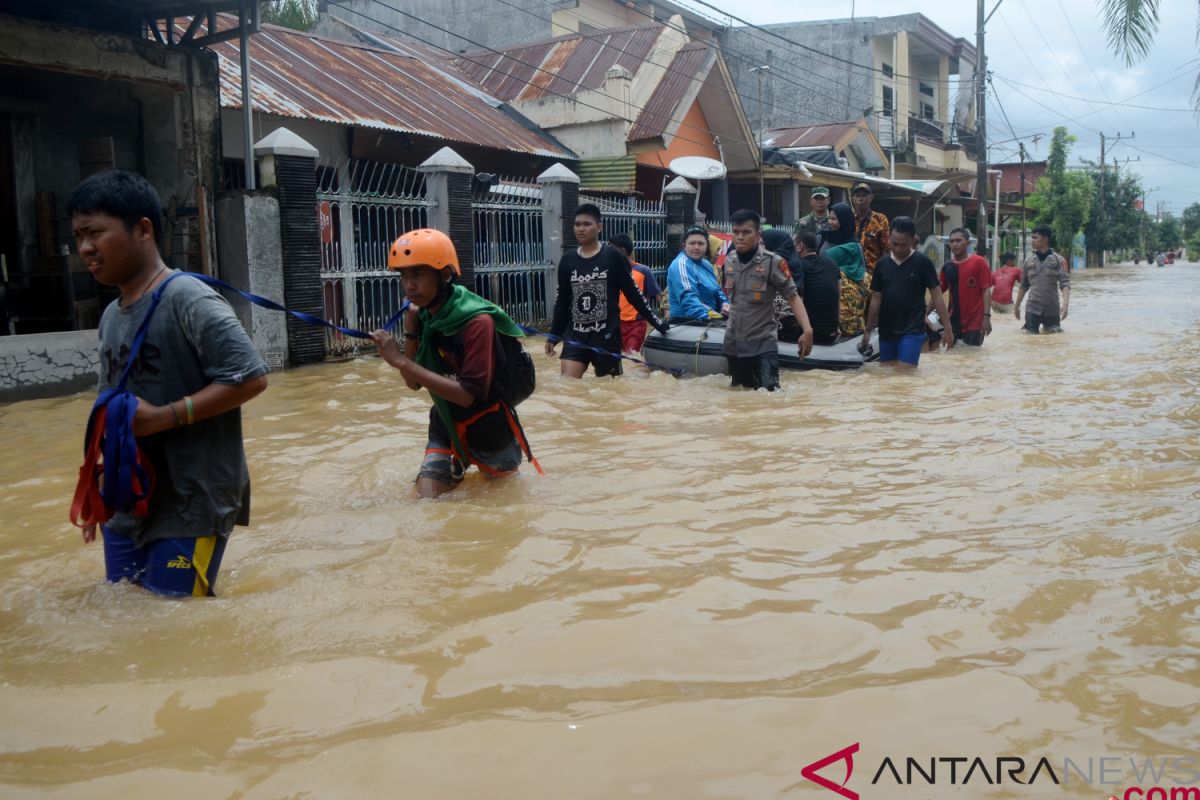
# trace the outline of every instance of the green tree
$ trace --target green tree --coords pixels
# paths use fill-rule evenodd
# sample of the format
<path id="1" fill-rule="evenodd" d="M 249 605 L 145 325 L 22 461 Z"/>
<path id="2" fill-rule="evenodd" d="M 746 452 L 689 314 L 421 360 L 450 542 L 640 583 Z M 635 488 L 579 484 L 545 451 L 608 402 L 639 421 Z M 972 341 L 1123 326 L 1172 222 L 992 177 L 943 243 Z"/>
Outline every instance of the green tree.
<path id="1" fill-rule="evenodd" d="M 1183 228 L 1183 235 L 1186 241 L 1190 242 L 1200 236 L 1200 202 L 1190 204 L 1181 214 L 1181 220 Z"/>
<path id="2" fill-rule="evenodd" d="M 1028 205 L 1036 211 L 1035 224 L 1048 224 L 1054 233 L 1054 248 L 1066 257 L 1070 258 L 1075 235 L 1082 230 L 1089 218 L 1095 187 L 1093 180 L 1087 173 L 1066 171 L 1067 159 L 1070 147 L 1077 139 L 1061 126 L 1054 129 L 1045 175 L 1038 180 L 1035 193 L 1028 198 Z"/>
<path id="3" fill-rule="evenodd" d="M 1164 249 L 1178 248 L 1183 243 L 1182 230 L 1179 219 L 1169 213 L 1165 213 L 1158 225 L 1157 237 L 1159 246 Z"/>
<path id="4" fill-rule="evenodd" d="M 1149 54 L 1159 27 L 1159 9 L 1161 0 L 1100 0 L 1099 4 L 1102 12 L 1102 22 L 1110 49 L 1125 59 L 1127 66 L 1131 66 Z M 1195 108 L 1200 114 L 1200 72 L 1194 84 L 1192 97 Z M 1200 16 L 1198 16 L 1197 31 L 1200 36 Z"/>
<path id="5" fill-rule="evenodd" d="M 1142 192 L 1137 176 L 1127 174 L 1121 178 L 1115 170 L 1107 170 L 1103 176 L 1095 164 L 1090 164 L 1089 175 L 1094 184 L 1094 198 L 1092 210 L 1084 231 L 1089 251 L 1106 250 L 1110 251 L 1136 247 L 1139 240 L 1141 216 L 1135 205 Z"/>
<path id="6" fill-rule="evenodd" d="M 262 10 L 262 21 L 269 23 L 302 31 L 308 31 L 318 22 L 318 13 L 315 0 L 271 0 Z"/>

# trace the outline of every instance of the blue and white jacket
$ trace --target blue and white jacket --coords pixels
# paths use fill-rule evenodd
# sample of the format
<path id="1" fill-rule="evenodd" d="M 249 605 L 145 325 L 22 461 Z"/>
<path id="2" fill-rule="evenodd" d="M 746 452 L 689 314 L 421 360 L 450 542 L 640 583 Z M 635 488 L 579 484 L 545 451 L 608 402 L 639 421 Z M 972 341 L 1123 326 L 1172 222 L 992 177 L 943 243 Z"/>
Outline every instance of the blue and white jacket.
<path id="1" fill-rule="evenodd" d="M 721 288 L 711 263 L 706 258 L 698 262 L 681 252 L 668 267 L 667 278 L 670 315 L 672 320 L 705 320 L 710 318 L 710 311 L 718 313 L 728 300 Z"/>

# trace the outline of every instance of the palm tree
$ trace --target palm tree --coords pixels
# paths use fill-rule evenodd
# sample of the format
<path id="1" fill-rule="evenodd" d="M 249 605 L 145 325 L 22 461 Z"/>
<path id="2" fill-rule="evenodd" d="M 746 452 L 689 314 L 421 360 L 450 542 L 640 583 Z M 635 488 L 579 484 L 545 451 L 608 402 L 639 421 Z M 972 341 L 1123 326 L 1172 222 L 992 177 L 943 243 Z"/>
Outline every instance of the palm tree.
<path id="1" fill-rule="evenodd" d="M 1123 58 L 1128 67 L 1144 58 L 1150 51 L 1159 28 L 1159 9 L 1161 0 L 1099 0 L 1103 16 L 1103 25 L 1110 49 Z M 1192 99 L 1198 115 L 1200 115 L 1200 72 L 1193 87 Z M 1197 37 L 1200 41 L 1200 16 L 1198 16 Z"/>

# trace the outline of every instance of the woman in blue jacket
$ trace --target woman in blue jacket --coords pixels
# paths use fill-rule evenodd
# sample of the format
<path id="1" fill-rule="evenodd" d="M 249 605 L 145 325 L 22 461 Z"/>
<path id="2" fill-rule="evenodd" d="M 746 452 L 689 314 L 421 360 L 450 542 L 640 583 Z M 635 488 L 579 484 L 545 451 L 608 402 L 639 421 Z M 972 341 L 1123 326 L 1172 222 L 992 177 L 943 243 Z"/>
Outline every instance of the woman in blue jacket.
<path id="1" fill-rule="evenodd" d="M 684 249 L 672 262 L 668 268 L 667 277 L 670 317 L 671 321 L 721 319 L 729 313 L 728 297 L 722 291 L 713 266 L 705 257 L 708 251 L 708 235 L 705 229 L 697 226 L 688 229 L 684 236 Z"/>

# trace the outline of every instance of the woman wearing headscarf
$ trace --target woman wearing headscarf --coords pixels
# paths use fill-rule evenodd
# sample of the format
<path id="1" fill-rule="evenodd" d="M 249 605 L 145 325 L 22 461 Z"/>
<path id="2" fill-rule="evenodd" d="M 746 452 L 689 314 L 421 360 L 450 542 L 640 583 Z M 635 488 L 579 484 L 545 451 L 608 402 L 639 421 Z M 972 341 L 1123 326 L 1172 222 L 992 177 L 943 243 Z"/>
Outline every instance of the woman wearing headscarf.
<path id="1" fill-rule="evenodd" d="M 789 270 L 798 292 L 802 297 L 804 292 L 803 275 L 803 266 L 797 254 L 791 234 L 783 229 L 775 228 L 761 231 L 762 244 L 765 249 L 778 255 L 783 259 Z M 779 327 L 779 341 L 793 343 L 797 342 L 805 329 L 810 329 L 811 325 L 807 319 L 801 321 L 797 321 L 788 304 L 781 296 L 776 296 L 775 308 Z"/>
<path id="2" fill-rule="evenodd" d="M 864 314 L 870 293 L 866 278 L 866 266 L 862 249 L 855 237 L 854 213 L 847 203 L 834 203 L 829 210 L 829 230 L 823 238 L 821 253 L 835 262 L 842 274 L 839 316 L 839 326 L 841 335 L 846 337 L 861 336 L 864 329 Z"/>

